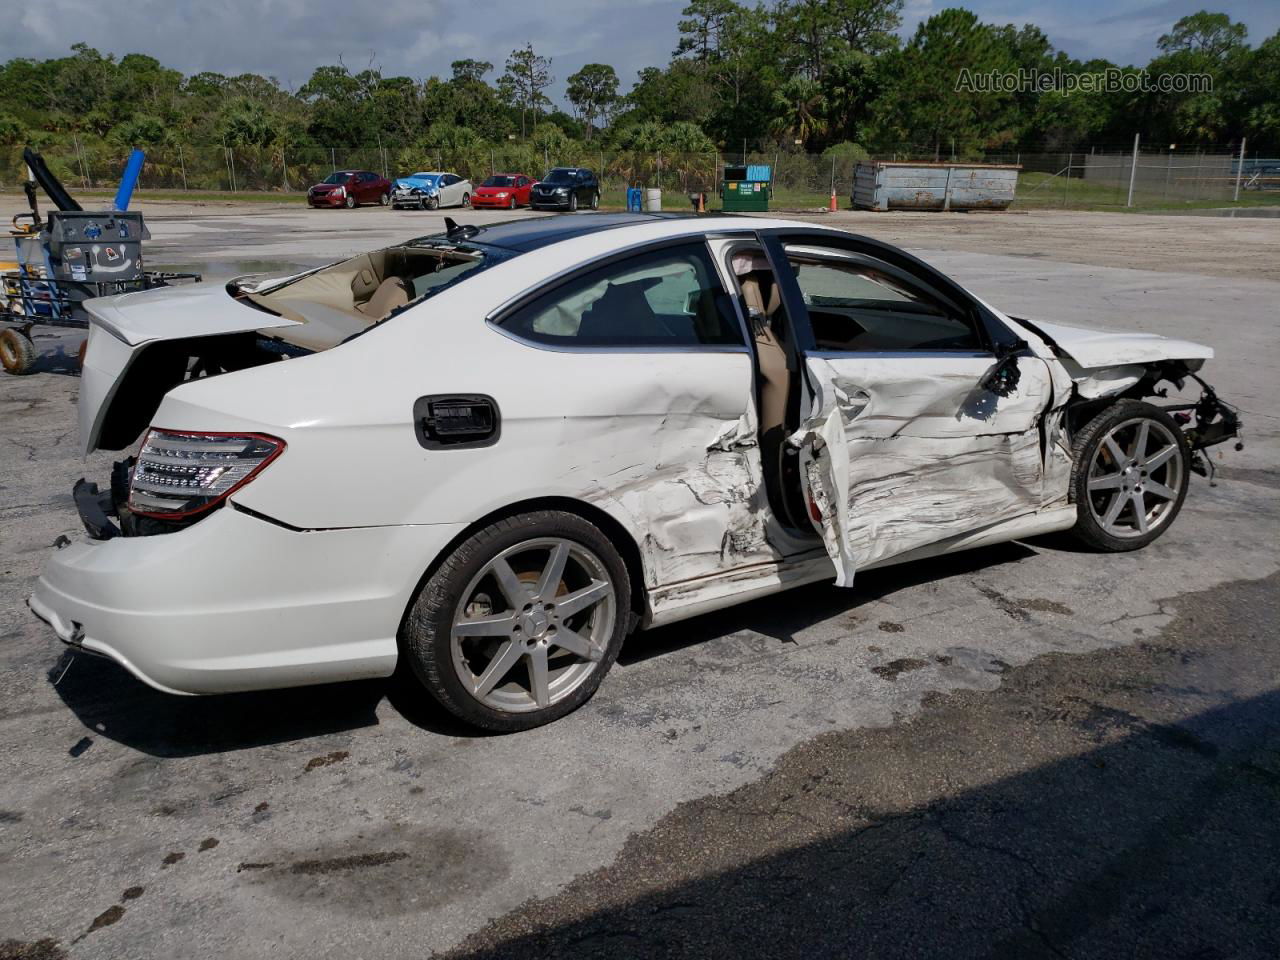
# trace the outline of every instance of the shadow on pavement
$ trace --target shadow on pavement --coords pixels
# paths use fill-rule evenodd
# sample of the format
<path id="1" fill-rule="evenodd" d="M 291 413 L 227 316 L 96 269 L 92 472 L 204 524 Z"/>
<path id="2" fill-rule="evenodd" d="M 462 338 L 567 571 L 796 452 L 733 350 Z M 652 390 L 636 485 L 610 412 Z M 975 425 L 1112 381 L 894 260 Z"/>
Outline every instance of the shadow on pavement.
<path id="1" fill-rule="evenodd" d="M 1273 958 L 1280 955 L 1280 703 L 1274 626 L 1277 577 L 1182 598 L 1180 619 L 1160 637 L 1088 655 L 1049 655 L 1008 673 L 999 691 L 931 695 L 918 718 L 886 728 L 833 732 L 795 747 L 766 777 L 730 793 L 683 803 L 651 830 L 633 834 L 613 864 L 574 879 L 558 896 L 528 903 L 477 933 L 450 955 L 472 958 L 607 957 L 788 958 L 838 957 L 1153 958 Z M 1226 645 L 1200 639 L 1215 629 L 1234 636 Z"/>

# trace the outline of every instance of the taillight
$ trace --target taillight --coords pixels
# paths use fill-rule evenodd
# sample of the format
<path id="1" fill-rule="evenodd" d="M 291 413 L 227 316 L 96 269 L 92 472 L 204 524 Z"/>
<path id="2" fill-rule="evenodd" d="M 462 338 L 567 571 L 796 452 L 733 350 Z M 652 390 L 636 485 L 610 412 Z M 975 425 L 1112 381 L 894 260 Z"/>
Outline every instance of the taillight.
<path id="1" fill-rule="evenodd" d="M 185 517 L 213 507 L 252 478 L 284 450 L 285 443 L 277 438 L 258 434 L 182 433 L 151 428 L 145 437 L 130 480 L 129 509 L 135 514 L 153 517 Z"/>

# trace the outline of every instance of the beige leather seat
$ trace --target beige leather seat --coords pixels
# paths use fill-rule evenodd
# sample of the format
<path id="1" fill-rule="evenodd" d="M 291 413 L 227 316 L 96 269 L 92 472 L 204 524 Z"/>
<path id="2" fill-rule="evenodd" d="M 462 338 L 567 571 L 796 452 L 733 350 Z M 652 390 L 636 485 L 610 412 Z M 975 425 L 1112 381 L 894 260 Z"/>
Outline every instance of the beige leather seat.
<path id="1" fill-rule="evenodd" d="M 381 282 L 367 301 L 356 305 L 356 309 L 369 316 L 377 318 L 384 318 L 393 310 L 407 304 L 411 299 L 409 286 L 401 277 L 387 277 Z"/>
<path id="2" fill-rule="evenodd" d="M 762 433 L 785 426 L 785 416 L 790 377 L 786 362 L 786 356 L 773 331 L 769 321 L 779 308 L 780 298 L 776 283 L 770 278 L 761 278 L 757 273 L 740 277 L 740 288 L 749 309 L 766 321 L 754 324 L 753 331 L 760 370 L 760 426 Z M 769 291 L 767 297 L 762 288 L 767 285 Z"/>

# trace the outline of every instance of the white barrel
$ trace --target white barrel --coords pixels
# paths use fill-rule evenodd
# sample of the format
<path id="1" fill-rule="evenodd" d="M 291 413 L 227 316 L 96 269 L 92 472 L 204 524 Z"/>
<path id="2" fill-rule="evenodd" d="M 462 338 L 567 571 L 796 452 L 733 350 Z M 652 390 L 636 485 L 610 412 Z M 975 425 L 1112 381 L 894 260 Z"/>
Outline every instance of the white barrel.
<path id="1" fill-rule="evenodd" d="M 662 193 L 661 189 L 655 188 L 646 188 L 644 195 L 644 211 L 662 211 L 661 201 Z"/>

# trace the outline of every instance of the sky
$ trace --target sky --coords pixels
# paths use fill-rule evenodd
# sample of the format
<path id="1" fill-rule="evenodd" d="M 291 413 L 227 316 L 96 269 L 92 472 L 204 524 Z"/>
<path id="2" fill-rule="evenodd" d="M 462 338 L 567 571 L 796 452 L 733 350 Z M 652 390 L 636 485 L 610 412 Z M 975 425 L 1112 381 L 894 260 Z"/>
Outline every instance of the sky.
<path id="1" fill-rule="evenodd" d="M 151 0 L 110 3 L 95 0 L 0 0 L 0 62 L 18 56 L 42 59 L 66 55 L 72 43 L 82 41 L 108 54 L 144 53 L 186 73 L 210 71 L 231 75 L 248 71 L 273 76 L 291 90 L 303 85 L 314 66 L 343 60 L 353 71 L 374 63 L 387 75 L 448 76 L 453 59 L 474 58 L 495 63 L 494 81 L 511 49 L 531 40 L 536 51 L 552 58 L 550 96 L 560 101 L 566 78 L 588 61 L 613 64 L 626 91 L 641 67 L 667 63 L 678 39 L 676 25 L 686 0 L 484 0 L 480 6 L 439 0 Z M 1247 25 L 1253 45 L 1280 30 L 1280 3 L 1275 0 L 1062 0 L 905 0 L 903 34 L 908 37 L 923 19 L 948 6 L 965 6 L 990 23 L 1038 24 L 1056 47 L 1079 59 L 1100 57 L 1123 64 L 1144 64 L 1157 52 L 1156 41 L 1180 17 L 1204 8 L 1224 12 Z"/>

